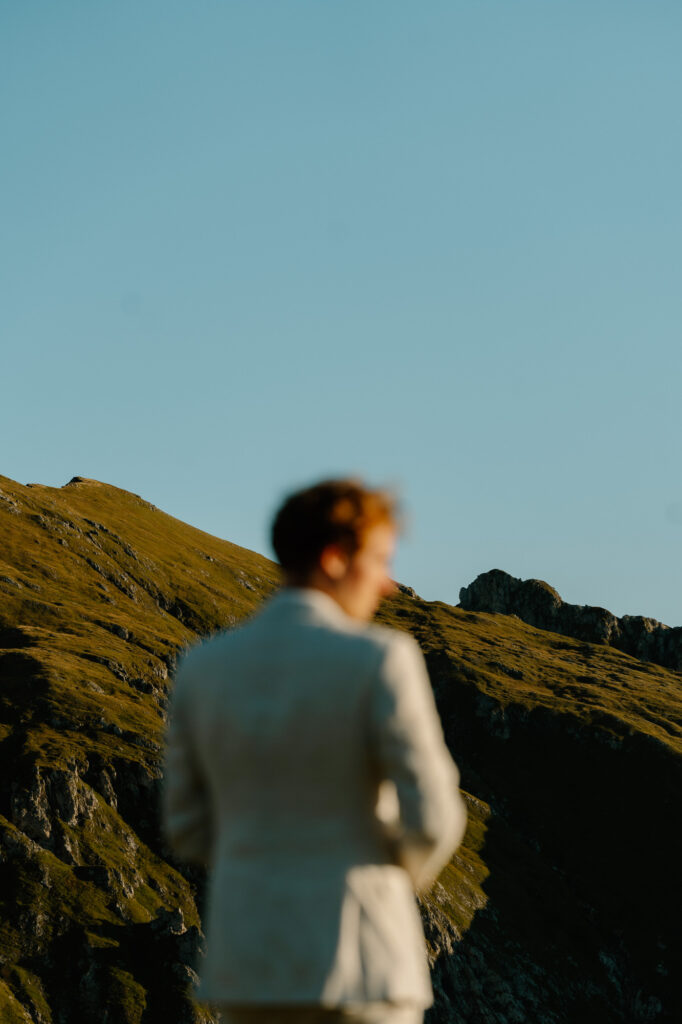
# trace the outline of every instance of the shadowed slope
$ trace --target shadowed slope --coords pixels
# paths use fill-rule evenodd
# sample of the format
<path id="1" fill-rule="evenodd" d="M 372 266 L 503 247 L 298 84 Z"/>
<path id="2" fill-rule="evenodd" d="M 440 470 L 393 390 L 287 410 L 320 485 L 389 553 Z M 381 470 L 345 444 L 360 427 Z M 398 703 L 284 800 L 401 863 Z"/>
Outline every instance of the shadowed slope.
<path id="1" fill-rule="evenodd" d="M 679 1020 L 682 1002 L 677 971 L 679 885 L 677 878 L 682 849 L 677 823 L 682 772 L 682 675 L 601 646 L 534 629 L 514 617 L 498 614 L 474 614 L 436 602 L 416 609 L 410 622 L 424 649 L 447 739 L 462 769 L 462 785 L 490 806 L 482 855 L 489 874 L 484 886 L 487 903 L 473 919 L 463 941 L 436 962 L 434 980 L 440 997 L 428 1018 L 434 1021 L 638 1022 Z"/>

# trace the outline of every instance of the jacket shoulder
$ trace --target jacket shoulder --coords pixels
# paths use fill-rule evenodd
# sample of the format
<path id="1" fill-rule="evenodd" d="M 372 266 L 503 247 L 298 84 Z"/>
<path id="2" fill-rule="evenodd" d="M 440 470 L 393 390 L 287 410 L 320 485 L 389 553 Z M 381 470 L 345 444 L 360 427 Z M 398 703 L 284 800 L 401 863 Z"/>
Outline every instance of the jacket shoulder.
<path id="1" fill-rule="evenodd" d="M 391 649 L 420 651 L 419 645 L 412 635 L 405 631 L 374 623 L 366 627 L 366 634 L 368 641 L 378 650 L 385 653 Z"/>
<path id="2" fill-rule="evenodd" d="M 416 659 L 422 659 L 421 650 L 416 640 L 409 633 L 386 626 L 375 624 L 370 624 L 362 629 L 358 634 L 358 645 L 362 647 L 366 653 L 367 658 L 372 660 L 377 667 L 404 661 L 411 664 Z"/>

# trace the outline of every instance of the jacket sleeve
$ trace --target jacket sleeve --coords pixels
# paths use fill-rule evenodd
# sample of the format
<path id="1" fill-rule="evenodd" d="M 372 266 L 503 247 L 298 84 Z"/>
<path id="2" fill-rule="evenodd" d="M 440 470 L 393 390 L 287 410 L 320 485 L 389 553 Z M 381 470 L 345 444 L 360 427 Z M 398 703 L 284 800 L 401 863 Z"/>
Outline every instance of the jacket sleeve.
<path id="1" fill-rule="evenodd" d="M 430 886 L 460 843 L 466 829 L 466 809 L 459 790 L 459 772 L 446 746 L 423 656 L 417 643 L 409 635 L 397 632 L 384 650 L 371 694 L 371 739 L 380 778 L 393 782 L 398 797 L 399 817 L 395 824 L 386 827 L 386 835 L 397 862 L 406 869 L 418 891 Z"/>
<path id="2" fill-rule="evenodd" d="M 192 692 L 187 663 L 183 660 L 177 674 L 172 696 L 166 742 L 162 788 L 162 827 L 169 844 L 180 859 L 206 865 L 210 859 L 212 840 L 212 816 L 209 791 L 191 734 L 189 710 Z"/>

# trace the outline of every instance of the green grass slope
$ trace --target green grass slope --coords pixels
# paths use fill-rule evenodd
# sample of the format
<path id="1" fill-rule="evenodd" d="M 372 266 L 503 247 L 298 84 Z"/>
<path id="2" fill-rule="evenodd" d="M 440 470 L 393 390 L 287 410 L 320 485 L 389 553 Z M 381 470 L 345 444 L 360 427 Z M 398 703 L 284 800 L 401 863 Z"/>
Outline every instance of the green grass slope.
<path id="1" fill-rule="evenodd" d="M 133 494 L 92 481 L 77 480 L 61 488 L 22 486 L 0 476 L 0 901 L 0 1020 L 123 1020 L 199 1020 L 203 1016 L 187 1001 L 186 990 L 201 942 L 193 876 L 185 877 L 170 860 L 158 834 L 158 788 L 169 684 L 178 652 L 201 636 L 231 625 L 252 611 L 278 581 L 276 567 L 262 557 L 188 527 Z"/>

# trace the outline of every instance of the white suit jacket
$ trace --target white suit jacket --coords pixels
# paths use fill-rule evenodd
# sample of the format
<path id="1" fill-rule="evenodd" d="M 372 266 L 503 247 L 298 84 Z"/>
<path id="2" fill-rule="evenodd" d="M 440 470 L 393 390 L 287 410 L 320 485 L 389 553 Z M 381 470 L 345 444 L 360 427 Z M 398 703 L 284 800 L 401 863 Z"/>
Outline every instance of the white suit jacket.
<path id="1" fill-rule="evenodd" d="M 331 597 L 315 589 L 282 588 L 245 626 L 211 639 L 191 650 L 181 663 L 175 682 L 166 753 L 163 814 L 167 837 L 180 858 L 206 863 L 210 873 L 204 924 L 208 949 L 197 997 L 208 1002 L 227 1004 L 313 1004 L 333 1006 L 386 1000 L 428 1006 L 433 1000 L 421 922 L 413 891 L 430 885 L 463 836 L 467 816 L 458 787 L 459 775 L 445 744 L 422 654 L 409 634 L 351 620 Z M 391 826 L 381 821 L 376 808 L 380 789 L 394 786 L 400 816 Z"/>

